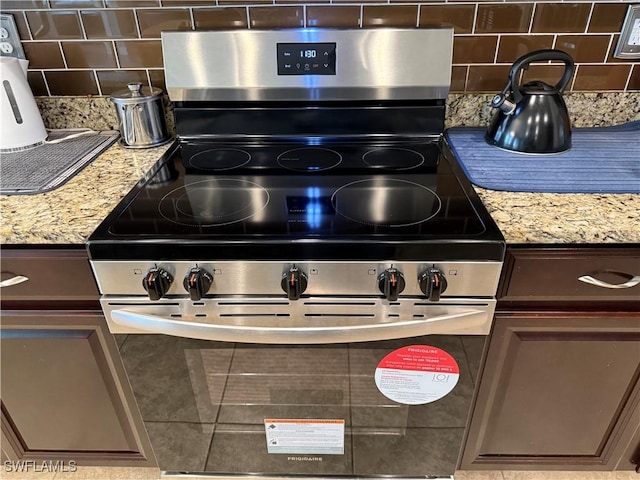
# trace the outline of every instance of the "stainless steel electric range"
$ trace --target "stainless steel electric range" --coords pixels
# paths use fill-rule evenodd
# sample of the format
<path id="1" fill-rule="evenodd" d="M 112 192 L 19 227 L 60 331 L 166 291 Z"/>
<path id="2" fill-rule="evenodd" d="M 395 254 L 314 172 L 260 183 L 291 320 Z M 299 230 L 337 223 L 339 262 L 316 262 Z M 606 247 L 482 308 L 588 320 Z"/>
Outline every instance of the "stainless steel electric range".
<path id="1" fill-rule="evenodd" d="M 120 351 L 158 461 L 166 475 L 355 476 L 441 477 L 453 474 L 461 445 L 485 336 L 490 332 L 505 241 L 443 142 L 445 103 L 450 83 L 453 33 L 451 29 L 392 29 L 358 30 L 305 29 L 301 30 L 162 33 L 167 88 L 174 110 L 179 141 L 94 232 L 87 243 L 92 265 L 102 296 L 102 306 L 112 333 L 123 334 Z"/>

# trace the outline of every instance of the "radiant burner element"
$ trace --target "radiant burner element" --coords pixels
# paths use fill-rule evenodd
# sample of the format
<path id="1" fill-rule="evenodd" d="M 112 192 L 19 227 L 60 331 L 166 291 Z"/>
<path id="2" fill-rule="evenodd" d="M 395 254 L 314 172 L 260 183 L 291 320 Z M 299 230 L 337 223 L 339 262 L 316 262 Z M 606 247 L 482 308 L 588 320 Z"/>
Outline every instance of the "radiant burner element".
<path id="1" fill-rule="evenodd" d="M 241 167 L 247 164 L 251 160 L 251 155 L 244 150 L 232 148 L 217 148 L 200 152 L 192 156 L 188 161 L 189 166 L 201 170 L 218 171 L 225 170 L 229 170 Z"/>
<path id="2" fill-rule="evenodd" d="M 339 153 L 331 149 L 310 147 L 306 147 L 289 150 L 279 155 L 277 161 L 279 165 L 290 170 L 304 172 L 312 172 L 328 170 L 337 166 L 341 163 L 342 157 Z"/>
<path id="3" fill-rule="evenodd" d="M 255 183 L 243 179 L 227 178 L 215 178 L 187 184 L 170 192 L 162 198 L 158 207 L 162 216 L 174 223 L 191 226 L 200 226 L 204 227 L 225 225 L 242 221 L 250 218 L 265 209 L 269 201 L 269 195 L 266 189 Z"/>
<path id="4" fill-rule="evenodd" d="M 382 177 L 356 181 L 343 186 L 334 192 L 331 199 L 334 209 L 341 215 L 350 220 L 360 223 L 378 226 L 401 227 L 413 225 L 427 221 L 439 212 L 441 205 L 439 197 L 431 189 L 413 182 Z"/>
<path id="5" fill-rule="evenodd" d="M 393 148 L 380 148 L 366 152 L 363 156 L 363 161 L 368 165 L 375 168 L 390 168 L 398 170 L 406 170 L 418 167 L 424 163 L 425 159 L 423 155 L 416 151 L 403 148 Z"/>

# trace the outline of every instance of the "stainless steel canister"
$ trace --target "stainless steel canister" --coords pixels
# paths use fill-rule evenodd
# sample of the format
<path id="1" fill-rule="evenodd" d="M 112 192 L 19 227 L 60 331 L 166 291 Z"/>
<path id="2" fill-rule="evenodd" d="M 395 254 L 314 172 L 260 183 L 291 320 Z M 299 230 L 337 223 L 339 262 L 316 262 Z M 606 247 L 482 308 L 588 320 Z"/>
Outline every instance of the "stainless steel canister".
<path id="1" fill-rule="evenodd" d="M 128 89 L 118 90 L 111 95 L 110 100 L 114 103 L 118 117 L 122 144 L 129 148 L 146 148 L 160 145 L 170 140 L 167 131 L 162 100 L 162 90 L 154 87 L 142 87 L 142 83 L 135 82 L 127 84 Z"/>

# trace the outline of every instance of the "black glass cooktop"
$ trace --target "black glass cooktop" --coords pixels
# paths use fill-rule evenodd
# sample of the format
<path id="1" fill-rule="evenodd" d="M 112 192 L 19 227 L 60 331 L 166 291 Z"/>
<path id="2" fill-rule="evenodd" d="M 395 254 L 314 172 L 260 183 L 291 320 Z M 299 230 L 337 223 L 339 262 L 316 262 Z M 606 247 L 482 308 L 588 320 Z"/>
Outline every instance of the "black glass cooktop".
<path id="1" fill-rule="evenodd" d="M 159 164 L 155 175 L 132 192 L 96 231 L 89 241 L 90 251 L 92 243 L 127 241 L 132 249 L 137 241 L 156 245 L 159 250 L 170 243 L 175 251 L 189 247 L 224 249 L 251 244 L 256 251 L 269 247 L 303 248 L 306 255 L 319 245 L 335 245 L 317 258 L 335 255 L 346 248 L 385 243 L 387 249 L 395 243 L 408 250 L 424 242 L 480 241 L 487 232 L 487 227 L 446 158 L 442 156 L 438 141 L 413 141 L 396 142 L 272 143 L 209 142 L 183 143 L 163 162 Z"/>

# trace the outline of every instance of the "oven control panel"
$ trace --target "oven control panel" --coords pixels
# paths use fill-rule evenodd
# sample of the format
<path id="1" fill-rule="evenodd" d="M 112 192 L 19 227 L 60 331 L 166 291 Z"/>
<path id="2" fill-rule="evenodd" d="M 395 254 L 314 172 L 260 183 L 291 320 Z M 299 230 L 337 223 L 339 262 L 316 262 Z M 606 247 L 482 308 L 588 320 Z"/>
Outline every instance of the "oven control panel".
<path id="1" fill-rule="evenodd" d="M 495 297 L 502 264 L 498 262 L 400 262 L 396 263 L 354 262 L 236 262 L 224 261 L 192 262 L 186 261 L 164 262 L 108 261 L 91 261 L 92 267 L 102 295 L 136 295 L 145 296 L 154 301 L 164 298 L 181 296 L 196 302 L 206 297 L 228 295 L 268 295 L 295 300 L 310 296 L 374 296 L 392 302 L 404 296 L 420 297 L 435 302 L 447 297 Z"/>
<path id="2" fill-rule="evenodd" d="M 277 65 L 278 75 L 336 75 L 336 43 L 277 43 Z"/>

